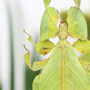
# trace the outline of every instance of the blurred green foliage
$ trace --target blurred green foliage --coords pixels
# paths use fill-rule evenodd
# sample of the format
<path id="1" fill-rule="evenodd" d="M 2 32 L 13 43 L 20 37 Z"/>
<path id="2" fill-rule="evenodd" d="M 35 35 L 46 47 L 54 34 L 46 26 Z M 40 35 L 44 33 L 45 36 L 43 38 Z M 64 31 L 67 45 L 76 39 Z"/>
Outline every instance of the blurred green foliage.
<path id="1" fill-rule="evenodd" d="M 13 34 L 14 36 L 13 31 L 12 18 L 10 7 L 7 5 L 8 17 L 8 21 L 9 29 L 10 37 L 9 35 L 10 43 L 10 50 L 11 58 L 10 56 L 11 64 L 11 76 L 10 74 L 11 82 L 11 88 L 10 86 L 11 89 L 9 90 L 14 90 L 14 52 L 13 54 L 14 50 L 13 52 L 14 48 L 13 45 L 14 47 L 13 42 L 14 44 L 13 38 Z"/>
<path id="2" fill-rule="evenodd" d="M 26 65 L 25 72 L 25 90 L 32 90 L 32 84 L 33 80 L 38 73 L 39 75 L 39 71 L 37 72 L 35 72 L 31 71 L 29 67 L 27 66 Z"/>
<path id="3" fill-rule="evenodd" d="M 0 90 L 2 90 L 2 87 L 0 83 Z"/>
<path id="4" fill-rule="evenodd" d="M 10 53 L 9 51 L 10 55 L 10 62 L 11 66 L 10 69 L 11 67 L 10 80 L 11 80 L 10 83 L 10 90 L 14 90 L 14 46 L 13 48 L 14 44 L 13 45 L 14 42 L 14 38 L 13 40 L 14 35 L 13 30 L 13 26 L 12 13 L 10 6 L 11 5 L 7 2 L 5 3 L 6 5 L 7 15 L 8 19 L 8 23 L 9 35 L 10 43 L 9 41 L 10 45 Z"/>

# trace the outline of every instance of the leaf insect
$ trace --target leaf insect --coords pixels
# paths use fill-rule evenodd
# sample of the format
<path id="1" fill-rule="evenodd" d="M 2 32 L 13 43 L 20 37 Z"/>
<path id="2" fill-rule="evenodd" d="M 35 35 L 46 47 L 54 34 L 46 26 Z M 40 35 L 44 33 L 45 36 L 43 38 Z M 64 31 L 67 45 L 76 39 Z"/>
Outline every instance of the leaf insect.
<path id="1" fill-rule="evenodd" d="M 90 42 L 87 38 L 87 24 L 84 16 L 81 10 L 80 9 L 80 4 L 81 0 L 74 0 L 76 4 L 77 5 L 71 8 L 67 11 L 67 17 L 61 18 L 62 19 L 58 30 L 57 26 L 58 20 L 59 22 L 58 12 L 55 8 L 49 7 L 50 1 L 52 0 L 43 0 L 46 8 L 41 21 L 40 32 L 40 40 L 36 45 L 34 42 L 31 36 L 24 30 L 25 33 L 29 36 L 28 41 L 35 47 L 37 52 L 42 55 L 45 55 L 51 52 L 49 58 L 46 59 L 41 61 L 35 61 L 32 65 L 31 62 L 31 55 L 29 50 L 24 46 L 24 47 L 27 51 L 27 52 L 24 56 L 25 60 L 27 64 L 30 68 L 31 70 L 35 71 L 43 69 L 41 73 L 35 77 L 34 81 L 33 82 L 33 90 L 90 90 Z M 72 45 L 67 41 L 67 37 L 70 36 L 73 38 L 78 38 L 78 40 Z M 59 41 L 56 45 L 48 39 L 53 38 L 55 38 L 57 35 L 60 39 Z M 81 53 L 82 53 L 82 57 L 78 57 L 76 53 L 75 48 Z"/>

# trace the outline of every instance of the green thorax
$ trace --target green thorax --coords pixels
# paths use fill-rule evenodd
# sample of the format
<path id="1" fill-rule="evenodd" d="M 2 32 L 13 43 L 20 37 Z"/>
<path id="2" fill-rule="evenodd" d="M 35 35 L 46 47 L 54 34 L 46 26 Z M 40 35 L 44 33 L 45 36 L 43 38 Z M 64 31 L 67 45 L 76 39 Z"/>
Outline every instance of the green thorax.
<path id="1" fill-rule="evenodd" d="M 68 28 L 66 23 L 63 22 L 65 21 L 61 21 L 60 25 L 59 26 L 59 30 L 60 30 L 58 35 L 60 39 L 64 40 L 65 39 L 67 38 L 68 34 Z"/>
<path id="2" fill-rule="evenodd" d="M 61 40 L 56 44 L 58 45 L 62 48 L 66 48 L 67 46 L 72 45 L 66 40 Z"/>

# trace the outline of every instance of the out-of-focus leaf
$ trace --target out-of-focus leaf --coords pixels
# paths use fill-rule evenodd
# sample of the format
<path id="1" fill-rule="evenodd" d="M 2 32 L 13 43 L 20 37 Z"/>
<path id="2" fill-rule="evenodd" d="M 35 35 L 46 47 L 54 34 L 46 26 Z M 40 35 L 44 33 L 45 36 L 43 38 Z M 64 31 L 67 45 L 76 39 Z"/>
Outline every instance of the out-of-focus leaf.
<path id="1" fill-rule="evenodd" d="M 40 40 L 43 41 L 50 38 L 56 37 L 56 35 L 58 32 L 57 23 L 59 19 L 58 18 L 58 14 L 57 10 L 51 7 L 50 7 L 46 9 L 44 13 L 41 21 L 40 32 Z"/>
<path id="2" fill-rule="evenodd" d="M 32 84 L 33 80 L 36 76 L 37 75 L 41 72 L 39 71 L 34 72 L 31 70 L 30 69 L 26 64 L 25 69 L 25 89 L 23 90 L 34 90 L 32 88 Z"/>
<path id="3" fill-rule="evenodd" d="M 68 27 L 69 34 L 72 36 L 70 37 L 73 37 L 81 39 L 86 39 L 87 37 L 87 24 L 84 16 L 82 12 L 79 8 L 73 7 L 72 8 L 71 7 L 67 13 L 67 17 Z"/>
<path id="4" fill-rule="evenodd" d="M 77 6 L 80 7 L 81 0 L 74 0 Z"/>
<path id="5" fill-rule="evenodd" d="M 38 52 L 43 55 L 45 55 L 51 51 L 54 47 L 55 46 L 51 41 L 47 40 L 43 41 L 39 41 L 36 46 L 36 48 L 37 52 Z"/>
<path id="6" fill-rule="evenodd" d="M 2 87 L 0 82 L 0 90 L 2 90 Z"/>
<path id="7" fill-rule="evenodd" d="M 73 46 L 79 51 L 84 54 L 88 53 L 89 51 L 90 53 L 90 41 L 88 40 L 79 40 L 75 42 Z"/>
<path id="8" fill-rule="evenodd" d="M 47 8 L 51 1 L 52 0 L 43 0 L 45 7 Z"/>

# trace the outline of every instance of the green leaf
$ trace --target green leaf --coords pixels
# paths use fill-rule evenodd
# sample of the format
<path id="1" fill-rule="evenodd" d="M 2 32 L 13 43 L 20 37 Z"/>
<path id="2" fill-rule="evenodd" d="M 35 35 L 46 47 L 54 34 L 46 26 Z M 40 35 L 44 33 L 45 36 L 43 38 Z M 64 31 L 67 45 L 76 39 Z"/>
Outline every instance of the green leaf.
<path id="1" fill-rule="evenodd" d="M 71 36 L 72 37 L 80 39 L 86 39 L 87 37 L 87 24 L 84 16 L 82 12 L 79 8 L 73 7 L 74 8 L 70 8 L 67 13 L 67 16 L 68 28 L 69 33 Z"/>
<path id="2" fill-rule="evenodd" d="M 47 8 L 51 1 L 52 0 L 43 0 L 45 7 Z"/>
<path id="3" fill-rule="evenodd" d="M 70 45 L 64 45 L 66 46 L 62 48 L 62 46 L 61 48 L 59 43 L 53 50 L 49 58 L 49 61 L 42 72 L 40 76 L 39 82 L 38 86 L 39 84 L 39 90 L 87 90 L 88 86 L 88 83 L 87 76 L 79 61 L 77 56 L 72 46 Z M 62 41 L 61 43 L 63 43 Z"/>
<path id="4" fill-rule="evenodd" d="M 57 10 L 51 7 L 50 7 L 46 9 L 44 13 L 41 21 L 40 32 L 40 40 L 43 41 L 47 39 L 56 37 L 56 35 L 58 32 L 57 23 L 59 19 L 58 18 L 58 14 Z"/>
<path id="5" fill-rule="evenodd" d="M 51 41 L 47 40 L 43 41 L 39 41 L 36 46 L 36 48 L 37 52 L 38 52 L 43 55 L 45 55 L 51 51 L 55 46 Z"/>
<path id="6" fill-rule="evenodd" d="M 79 8 L 80 6 L 81 0 L 74 0 L 74 1 Z"/>
<path id="7" fill-rule="evenodd" d="M 88 40 L 79 40 L 75 42 L 73 46 L 79 51 L 84 54 L 88 53 L 89 51 L 90 53 L 90 41 Z"/>

